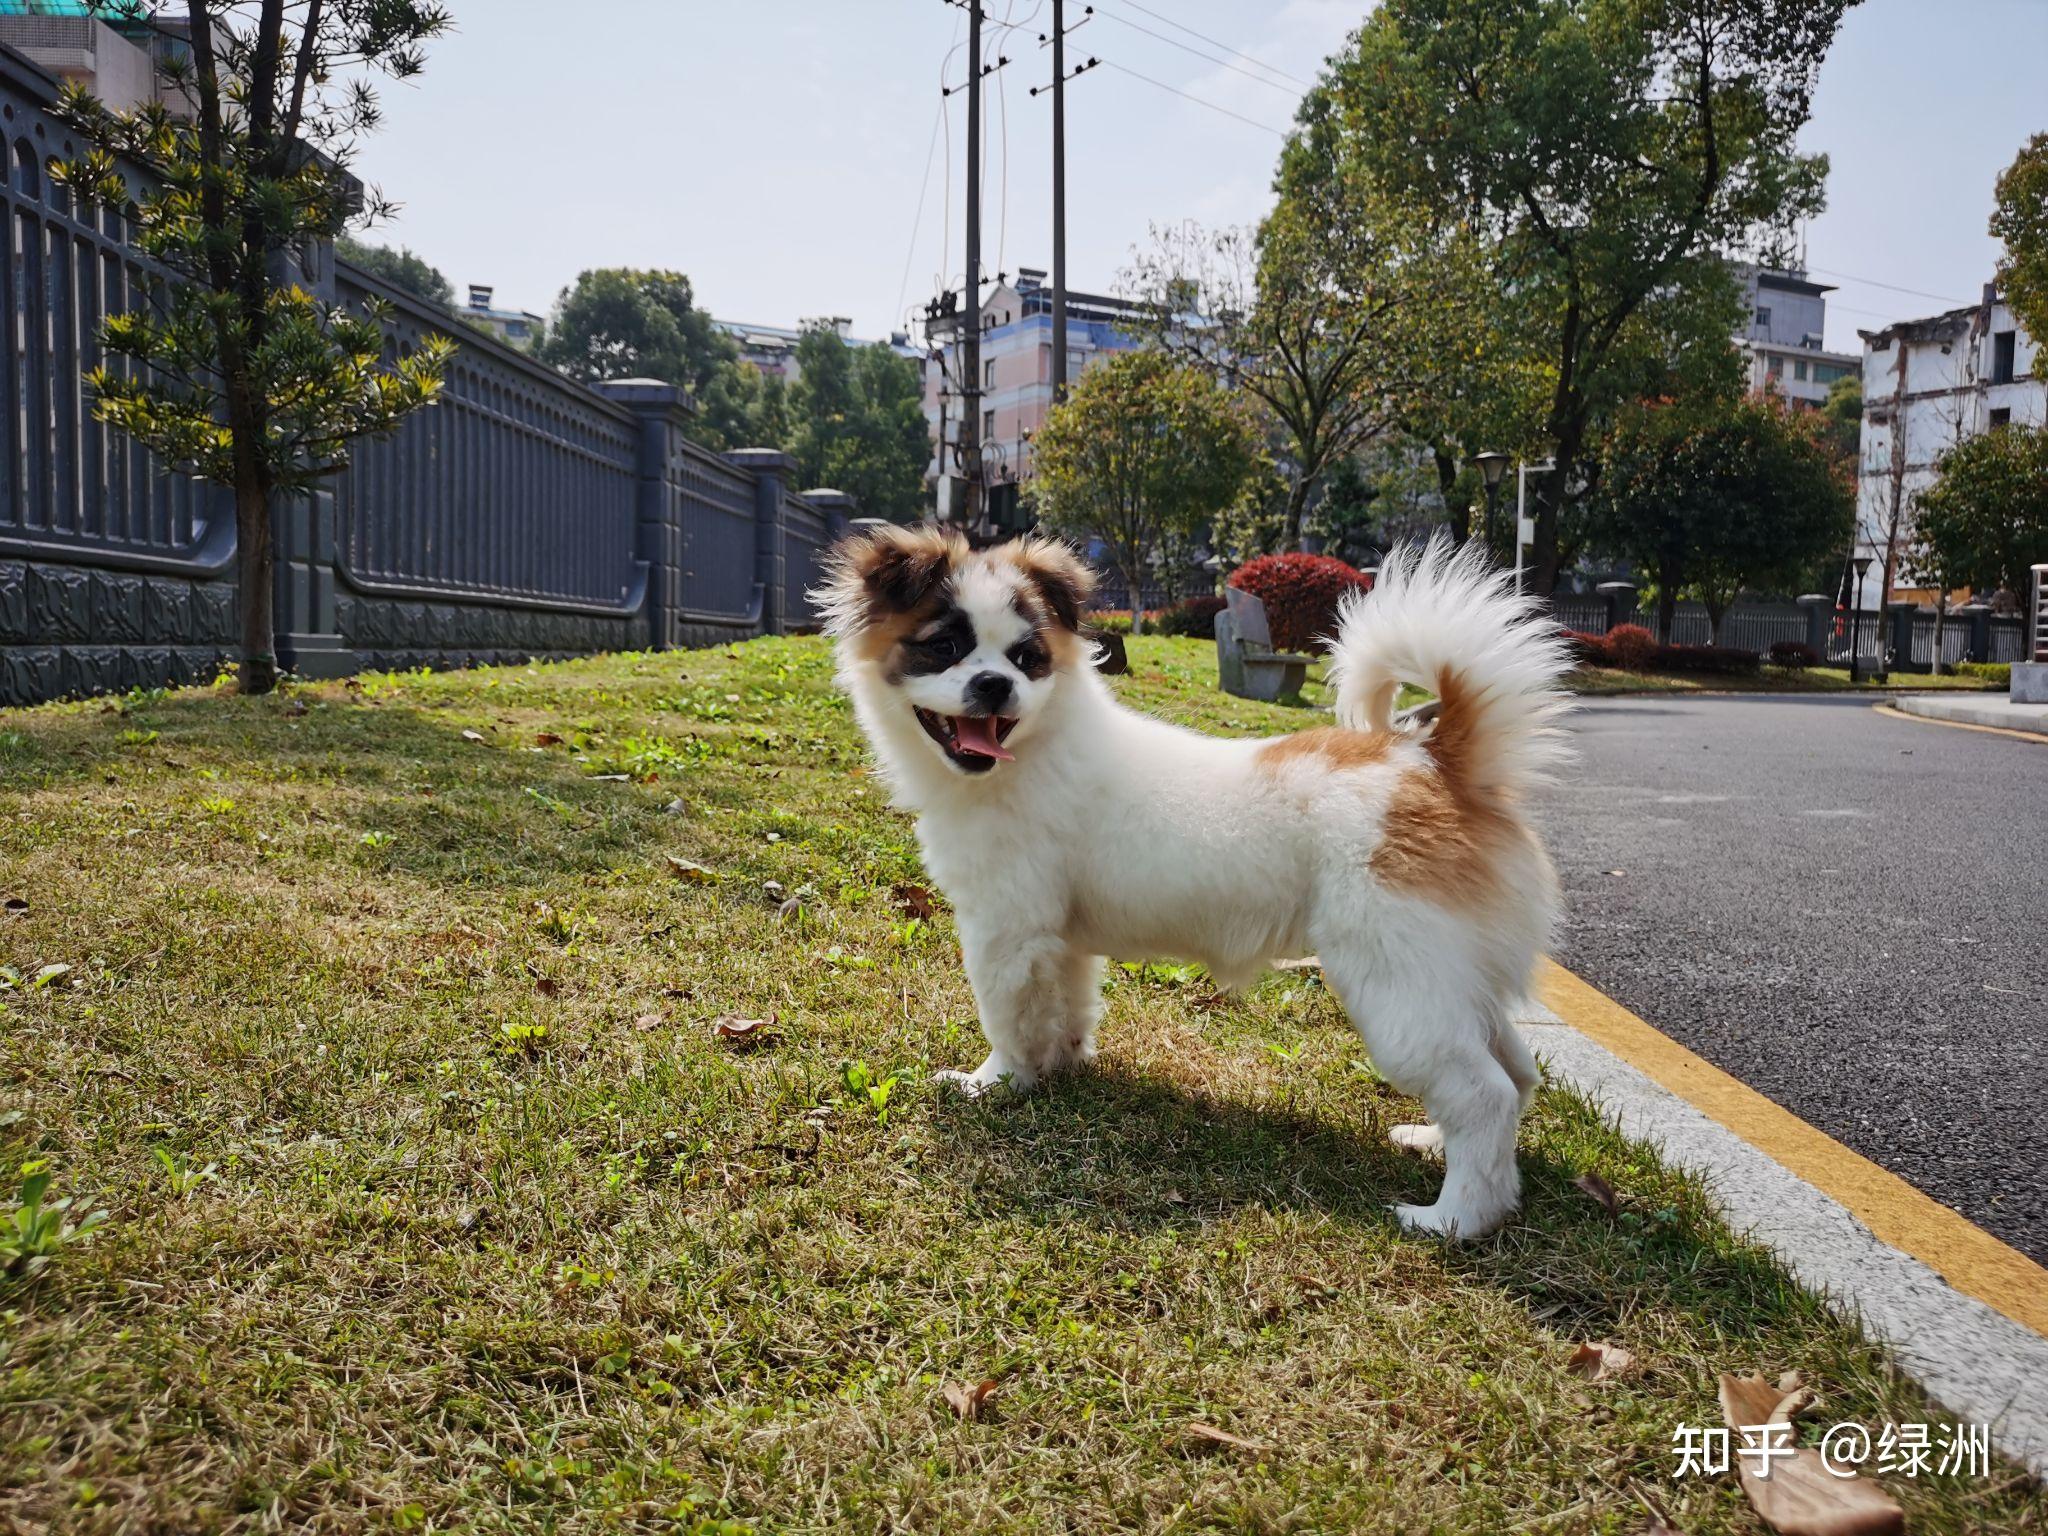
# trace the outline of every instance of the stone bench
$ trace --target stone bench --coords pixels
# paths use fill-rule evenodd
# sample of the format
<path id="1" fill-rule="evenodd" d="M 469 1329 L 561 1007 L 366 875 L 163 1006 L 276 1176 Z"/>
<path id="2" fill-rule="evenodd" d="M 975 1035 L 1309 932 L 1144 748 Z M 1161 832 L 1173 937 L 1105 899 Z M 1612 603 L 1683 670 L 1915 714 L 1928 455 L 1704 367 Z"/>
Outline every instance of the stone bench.
<path id="1" fill-rule="evenodd" d="M 1221 689 L 1234 696 L 1266 702 L 1301 693 L 1312 657 L 1274 650 L 1263 602 L 1253 594 L 1234 588 L 1226 588 L 1226 608 L 1215 616 L 1215 631 Z"/>

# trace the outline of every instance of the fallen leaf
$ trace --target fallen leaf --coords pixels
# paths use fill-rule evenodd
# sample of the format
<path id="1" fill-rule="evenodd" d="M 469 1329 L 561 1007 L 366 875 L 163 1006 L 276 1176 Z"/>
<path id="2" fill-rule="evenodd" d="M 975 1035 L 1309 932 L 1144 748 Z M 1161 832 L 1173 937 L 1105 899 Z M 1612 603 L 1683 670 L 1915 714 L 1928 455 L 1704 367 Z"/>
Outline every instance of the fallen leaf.
<path id="1" fill-rule="evenodd" d="M 663 813 L 669 815 L 683 815 L 686 810 L 685 802 L 679 797 L 666 803 L 663 807 Z"/>
<path id="2" fill-rule="evenodd" d="M 1595 1200 L 1610 1216 L 1619 1215 L 1619 1203 L 1617 1195 L 1609 1183 L 1597 1173 L 1588 1172 L 1573 1181 L 1573 1186 Z"/>
<path id="3" fill-rule="evenodd" d="M 17 897 L 7 897 L 4 903 L 4 908 L 8 913 L 17 915 L 27 912 L 30 908 L 30 904 L 25 898 Z"/>
<path id="4" fill-rule="evenodd" d="M 623 773 L 603 774 L 589 776 L 593 782 L 631 782 L 631 776 Z"/>
<path id="5" fill-rule="evenodd" d="M 763 882 L 761 888 L 764 894 L 772 899 L 779 900 L 785 897 L 787 891 L 780 881 L 770 879 Z"/>
<path id="6" fill-rule="evenodd" d="M 1188 1005 L 1193 1010 L 1203 1012 L 1214 1011 L 1228 1006 L 1231 1001 L 1230 993 L 1219 990 L 1191 1000 Z"/>
<path id="7" fill-rule="evenodd" d="M 44 965 L 35 973 L 32 984 L 36 987 L 52 987 L 66 984 L 75 969 L 71 963 L 58 962 Z"/>
<path id="8" fill-rule="evenodd" d="M 535 990 L 540 996 L 552 998 L 558 996 L 560 991 L 560 983 L 556 978 L 542 976 L 535 981 Z"/>
<path id="9" fill-rule="evenodd" d="M 779 905 L 778 912 L 778 921 L 787 922 L 800 916 L 805 908 L 801 896 L 788 898 Z"/>
<path id="10" fill-rule="evenodd" d="M 1740 1453 L 1765 1441 L 1765 1425 L 1790 1424 L 1792 1415 L 1810 1404 L 1812 1396 L 1792 1373 L 1775 1385 L 1758 1375 L 1722 1374 L 1719 1379 L 1719 1398 L 1726 1423 L 1737 1438 L 1736 1462 L 1740 1484 L 1755 1513 L 1780 1536 L 1895 1536 L 1905 1530 L 1903 1509 L 1879 1486 L 1856 1475 L 1840 1476 L 1811 1447 L 1793 1447 L 1791 1456 Z M 1790 1446 L 1790 1428 L 1767 1439 L 1770 1446 Z"/>
<path id="11" fill-rule="evenodd" d="M 1574 1374 L 1595 1382 L 1610 1380 L 1627 1371 L 1635 1362 L 1629 1351 L 1603 1341 L 1580 1343 L 1567 1362 L 1566 1368 Z"/>
<path id="12" fill-rule="evenodd" d="M 486 740 L 485 736 L 480 732 L 473 729 L 466 729 L 461 732 L 462 739 L 474 743 L 481 743 Z"/>
<path id="13" fill-rule="evenodd" d="M 1301 972 L 1321 969 L 1319 956 L 1310 955 L 1304 957 L 1275 961 L 1274 969 L 1284 973 Z"/>
<path id="14" fill-rule="evenodd" d="M 900 882 L 891 887 L 891 903 L 906 916 L 928 921 L 933 918 L 936 908 L 933 894 L 929 888 L 913 882 Z"/>
<path id="15" fill-rule="evenodd" d="M 1235 1435 L 1216 1426 L 1200 1421 L 1191 1421 L 1185 1433 L 1195 1449 L 1202 1450 L 1228 1449 L 1255 1455 L 1263 1454 L 1269 1449 L 1263 1443 Z"/>
<path id="16" fill-rule="evenodd" d="M 713 1022 L 712 1031 L 716 1038 L 735 1045 L 750 1045 L 759 1043 L 777 1023 L 778 1016 L 773 1013 L 764 1018 L 745 1018 L 734 1015 L 721 1015 Z"/>
<path id="17" fill-rule="evenodd" d="M 665 856 L 671 874 L 677 878 L 693 884 L 713 884 L 719 878 L 715 871 L 693 861 L 671 854 Z"/>
<path id="18" fill-rule="evenodd" d="M 1626 871 L 1619 869 L 1611 869 L 1603 872 L 1609 876 L 1618 878 L 1625 877 Z"/>
<path id="19" fill-rule="evenodd" d="M 650 1012 L 641 1014 L 635 1018 L 635 1028 L 643 1032 L 650 1031 L 662 1027 L 666 1021 L 665 1016 L 659 1013 Z"/>
<path id="20" fill-rule="evenodd" d="M 975 1384 L 949 1384 L 944 1387 L 942 1396 L 962 1421 L 977 1421 L 999 1390 L 999 1382 L 994 1379 L 985 1379 Z"/>
<path id="21" fill-rule="evenodd" d="M 558 734 L 550 731 L 543 731 L 536 734 L 535 739 L 535 745 L 542 747 L 561 744 L 564 738 Z"/>

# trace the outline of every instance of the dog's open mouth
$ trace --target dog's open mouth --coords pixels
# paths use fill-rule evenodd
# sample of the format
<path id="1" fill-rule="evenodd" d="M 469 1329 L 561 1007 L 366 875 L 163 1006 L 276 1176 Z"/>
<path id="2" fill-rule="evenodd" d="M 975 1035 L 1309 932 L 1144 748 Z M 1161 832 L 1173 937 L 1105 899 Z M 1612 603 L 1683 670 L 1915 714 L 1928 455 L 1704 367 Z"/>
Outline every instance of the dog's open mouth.
<path id="1" fill-rule="evenodd" d="M 927 734 L 940 745 L 952 762 L 968 772 L 983 772 L 992 768 L 997 760 L 1015 761 L 1003 743 L 1018 723 L 1016 719 L 997 716 L 950 716 L 915 707 L 916 718 Z"/>

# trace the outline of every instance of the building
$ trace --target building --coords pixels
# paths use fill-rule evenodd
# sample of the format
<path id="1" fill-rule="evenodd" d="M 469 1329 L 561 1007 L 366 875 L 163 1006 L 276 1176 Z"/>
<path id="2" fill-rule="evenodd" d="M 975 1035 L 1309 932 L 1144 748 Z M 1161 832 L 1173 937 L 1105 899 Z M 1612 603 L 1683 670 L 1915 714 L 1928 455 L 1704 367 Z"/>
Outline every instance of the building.
<path id="1" fill-rule="evenodd" d="M 797 329 L 714 319 L 711 324 L 736 342 L 741 360 L 766 377 L 775 377 L 790 385 L 800 377 L 801 369 L 797 359 L 797 346 L 808 328 L 830 328 L 849 348 L 864 348 L 877 343 L 851 336 L 851 320 L 847 317 L 834 316 L 804 321 Z M 923 364 L 924 353 L 912 344 L 906 332 L 894 332 L 886 343 L 894 352 Z"/>
<path id="2" fill-rule="evenodd" d="M 1865 607 L 1882 601 L 1882 565 L 1896 523 L 1898 549 L 1910 547 L 1913 513 L 1919 493 L 1935 480 L 1938 457 L 1955 442 L 2009 423 L 2048 425 L 2048 377 L 2044 379 L 2036 346 L 1990 283 L 1977 304 L 1860 333 L 1863 341 L 1864 411 L 1861 424 L 1857 508 L 1857 554 L 1872 557 L 1862 594 Z M 1895 577 L 1893 597 L 1933 601 L 1934 594 Z"/>
<path id="3" fill-rule="evenodd" d="M 1748 386 L 1752 391 L 1774 390 L 1795 405 L 1810 408 L 1821 406 L 1835 380 L 1859 373 L 1862 361 L 1857 355 L 1824 351 L 1826 295 L 1834 286 L 1811 281 L 1803 272 L 1739 263 L 1733 269 L 1744 289 L 1748 320 L 1736 339 L 1748 362 Z"/>
<path id="4" fill-rule="evenodd" d="M 1019 528 L 1018 496 L 1031 473 L 1031 443 L 1052 405 L 1051 289 L 1042 269 L 1020 268 L 1013 283 L 999 280 L 982 302 L 980 433 L 988 513 L 997 528 Z M 955 516 L 960 488 L 955 453 L 959 440 L 961 295 L 948 293 L 928 315 L 927 336 L 933 362 L 926 370 L 925 403 L 935 452 L 927 476 L 936 483 L 939 517 Z M 1067 375 L 1070 382 L 1099 357 L 1140 346 L 1136 305 L 1113 297 L 1069 290 L 1067 297 Z"/>
<path id="5" fill-rule="evenodd" d="M 530 312 L 494 307 L 494 288 L 488 285 L 470 284 L 467 304 L 458 314 L 466 322 L 489 332 L 505 343 L 521 350 L 529 349 L 541 333 L 544 318 Z"/>
<path id="6" fill-rule="evenodd" d="M 130 111 L 158 101 L 178 115 L 190 115 L 183 89 L 162 79 L 163 63 L 187 55 L 183 18 L 155 19 L 137 6 L 120 0 L 0 0 L 0 39 L 60 81 L 81 83 L 114 112 Z"/>

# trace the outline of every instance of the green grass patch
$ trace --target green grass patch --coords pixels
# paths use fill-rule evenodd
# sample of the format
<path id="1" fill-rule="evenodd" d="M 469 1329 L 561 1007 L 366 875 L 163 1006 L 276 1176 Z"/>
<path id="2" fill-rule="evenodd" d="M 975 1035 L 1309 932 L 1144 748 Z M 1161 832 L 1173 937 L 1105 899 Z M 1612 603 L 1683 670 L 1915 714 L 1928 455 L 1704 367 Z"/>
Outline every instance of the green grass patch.
<path id="1" fill-rule="evenodd" d="M 250 701 L 203 690 L 47 707 L 0 720 L 0 1062 L 5 1196 L 42 1174 L 39 1262 L 0 1277 L 0 1522 L 21 1530 L 388 1531 L 1634 1531 L 1654 1505 L 1690 1533 L 1759 1530 L 1731 1483 L 1670 1480 L 1674 1426 L 1715 1421 L 1715 1371 L 1800 1368 L 1824 1393 L 1826 1422 L 1939 1419 L 1875 1348 L 1717 1220 L 1698 1186 L 1615 1133 L 1576 1095 L 1547 1090 L 1523 1135 L 1527 1211 L 1503 1237 L 1463 1249 L 1402 1236 L 1384 1207 L 1430 1196 L 1438 1170 L 1388 1148 L 1386 1127 L 1420 1115 L 1373 1074 L 1334 1000 L 1310 977 L 1282 975 L 1227 1003 L 1191 967 L 1114 967 L 1099 1067 L 1023 1101 L 966 1103 L 929 1078 L 981 1055 L 949 911 L 909 912 L 920 871 L 910 820 L 887 807 L 817 639 L 458 674 L 381 675 Z M 1121 691 L 1140 706 L 1215 731 L 1287 731 L 1325 717 L 1218 695 L 1209 646 L 1141 637 Z M 2037 1492 L 2007 1474 L 1891 1481 L 1918 1530 L 2013 1530 L 2044 1517 Z M 1633 1373 L 1596 1387 L 1564 1369 L 1575 1344 L 1603 1337 L 1635 1353 Z M 942 1389 L 997 1377 L 1002 1386 L 979 1419 L 957 1418 Z M 1618 1219 L 1572 1187 L 1588 1171 L 1620 1191 Z M 1256 1443 L 1219 1452 L 1189 1435 L 1198 1420 Z"/>

